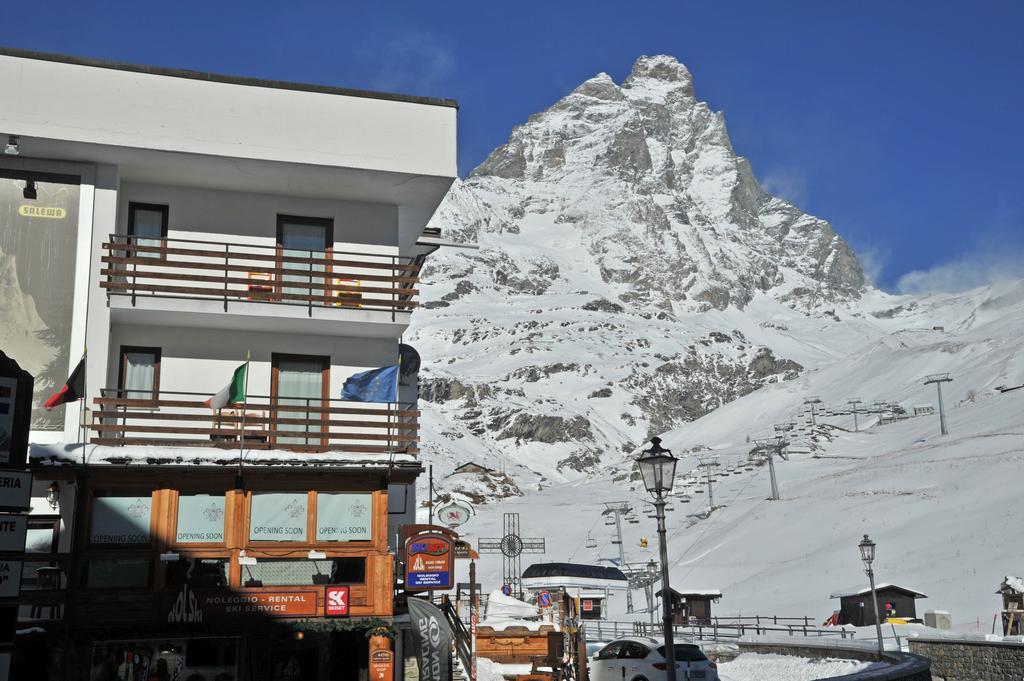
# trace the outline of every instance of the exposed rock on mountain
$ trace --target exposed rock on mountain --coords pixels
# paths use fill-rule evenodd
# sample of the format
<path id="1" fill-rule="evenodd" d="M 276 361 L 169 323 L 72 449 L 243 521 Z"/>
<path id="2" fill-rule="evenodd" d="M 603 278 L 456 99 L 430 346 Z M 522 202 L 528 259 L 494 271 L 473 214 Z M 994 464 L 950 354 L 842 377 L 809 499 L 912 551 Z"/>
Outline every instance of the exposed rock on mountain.
<path id="1" fill-rule="evenodd" d="M 767 383 L 794 379 L 805 363 L 772 345 L 782 330 L 781 316 L 807 315 L 830 322 L 859 313 L 857 303 L 867 290 L 861 266 L 846 243 L 824 222 L 765 192 L 730 143 L 723 116 L 696 99 L 690 71 L 670 56 L 640 57 L 621 86 L 601 73 L 519 127 L 463 182 L 455 185 L 433 220 L 449 238 L 480 245 L 480 251 L 449 249 L 433 256 L 423 273 L 425 309 L 415 317 L 411 338 L 426 359 L 423 396 L 437 426 L 438 456 L 453 463 L 474 448 L 521 467 L 519 480 L 528 481 L 532 472 L 562 478 L 623 456 L 648 436 L 678 426 Z"/>

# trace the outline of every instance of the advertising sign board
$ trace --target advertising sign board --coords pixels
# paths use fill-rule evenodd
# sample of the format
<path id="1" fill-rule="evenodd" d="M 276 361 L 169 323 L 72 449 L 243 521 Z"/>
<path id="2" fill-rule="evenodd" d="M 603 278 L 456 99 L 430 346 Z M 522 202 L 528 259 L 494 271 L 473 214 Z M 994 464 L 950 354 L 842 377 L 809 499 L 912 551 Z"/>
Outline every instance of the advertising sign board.
<path id="1" fill-rule="evenodd" d="M 22 562 L 18 560 L 0 560 L 0 598 L 15 598 L 19 596 L 22 573 Z"/>
<path id="2" fill-rule="evenodd" d="M 335 586 L 326 586 L 325 616 L 347 616 L 349 613 L 350 597 L 350 586 Z"/>
<path id="3" fill-rule="evenodd" d="M 449 590 L 452 586 L 453 559 L 452 540 L 448 537 L 438 533 L 422 533 L 410 537 L 406 540 L 405 551 L 405 590 L 414 591 L 441 589 Z"/>
<path id="4" fill-rule="evenodd" d="M 27 471 L 7 470 L 0 470 L 0 510 L 7 511 L 28 511 L 31 507 L 32 473 Z"/>
<path id="5" fill-rule="evenodd" d="M 457 500 L 453 500 L 438 505 L 435 509 L 435 513 L 439 523 L 449 528 L 453 529 L 466 523 L 471 518 L 474 513 L 472 506 L 465 502 Z"/>
<path id="6" fill-rule="evenodd" d="M 392 651 L 388 650 L 379 649 L 373 651 L 370 655 L 370 672 L 369 676 L 371 681 L 389 681 L 392 677 L 393 662 L 394 658 Z"/>
<path id="7" fill-rule="evenodd" d="M 0 552 L 24 552 L 25 544 L 27 529 L 27 515 L 0 515 Z"/>

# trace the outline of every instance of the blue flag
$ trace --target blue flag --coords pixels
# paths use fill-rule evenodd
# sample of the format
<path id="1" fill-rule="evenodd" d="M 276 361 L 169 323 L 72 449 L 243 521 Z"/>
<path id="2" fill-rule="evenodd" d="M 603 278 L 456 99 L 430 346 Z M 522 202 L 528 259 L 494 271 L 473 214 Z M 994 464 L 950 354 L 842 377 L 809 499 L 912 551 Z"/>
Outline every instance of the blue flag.
<path id="1" fill-rule="evenodd" d="M 346 400 L 365 402 L 397 402 L 397 382 L 399 370 L 398 364 L 357 373 L 347 378 L 342 388 L 341 399 Z"/>

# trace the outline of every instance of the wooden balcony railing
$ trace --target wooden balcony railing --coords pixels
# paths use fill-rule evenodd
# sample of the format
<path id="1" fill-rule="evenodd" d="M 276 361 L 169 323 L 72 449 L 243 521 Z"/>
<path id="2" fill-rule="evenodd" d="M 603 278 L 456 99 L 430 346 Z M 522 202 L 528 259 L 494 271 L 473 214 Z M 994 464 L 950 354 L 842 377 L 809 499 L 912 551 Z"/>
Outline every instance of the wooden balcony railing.
<path id="1" fill-rule="evenodd" d="M 153 400 L 126 396 L 123 391 L 103 390 L 103 396 L 95 399 L 96 408 L 93 413 L 91 443 L 118 446 L 128 445 L 238 448 L 270 450 L 275 449 L 303 452 L 418 453 L 419 412 L 410 404 L 377 404 L 346 401 L 249 396 L 245 405 L 233 405 L 220 410 L 213 410 L 203 404 L 208 394 L 162 391 Z"/>
<path id="2" fill-rule="evenodd" d="M 111 296 L 129 296 L 134 307 L 140 298 L 155 297 L 222 301 L 226 312 L 231 303 L 249 302 L 307 307 L 310 317 L 314 307 L 384 310 L 392 312 L 409 311 L 419 305 L 414 299 L 419 293 L 416 287 L 420 266 L 413 258 L 365 253 L 284 250 L 280 247 L 177 239 L 148 239 L 112 234 L 104 247 L 101 287 Z"/>

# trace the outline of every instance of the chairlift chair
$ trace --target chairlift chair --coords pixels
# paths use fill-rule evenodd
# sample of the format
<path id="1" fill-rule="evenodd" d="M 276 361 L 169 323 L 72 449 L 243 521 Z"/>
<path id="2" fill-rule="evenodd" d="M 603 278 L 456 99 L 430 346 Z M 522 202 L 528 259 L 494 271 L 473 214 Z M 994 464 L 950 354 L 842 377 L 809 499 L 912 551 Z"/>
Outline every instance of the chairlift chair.
<path id="1" fill-rule="evenodd" d="M 587 537 L 585 546 L 590 549 L 597 548 L 598 545 L 596 539 L 593 538 L 589 532 Z"/>

